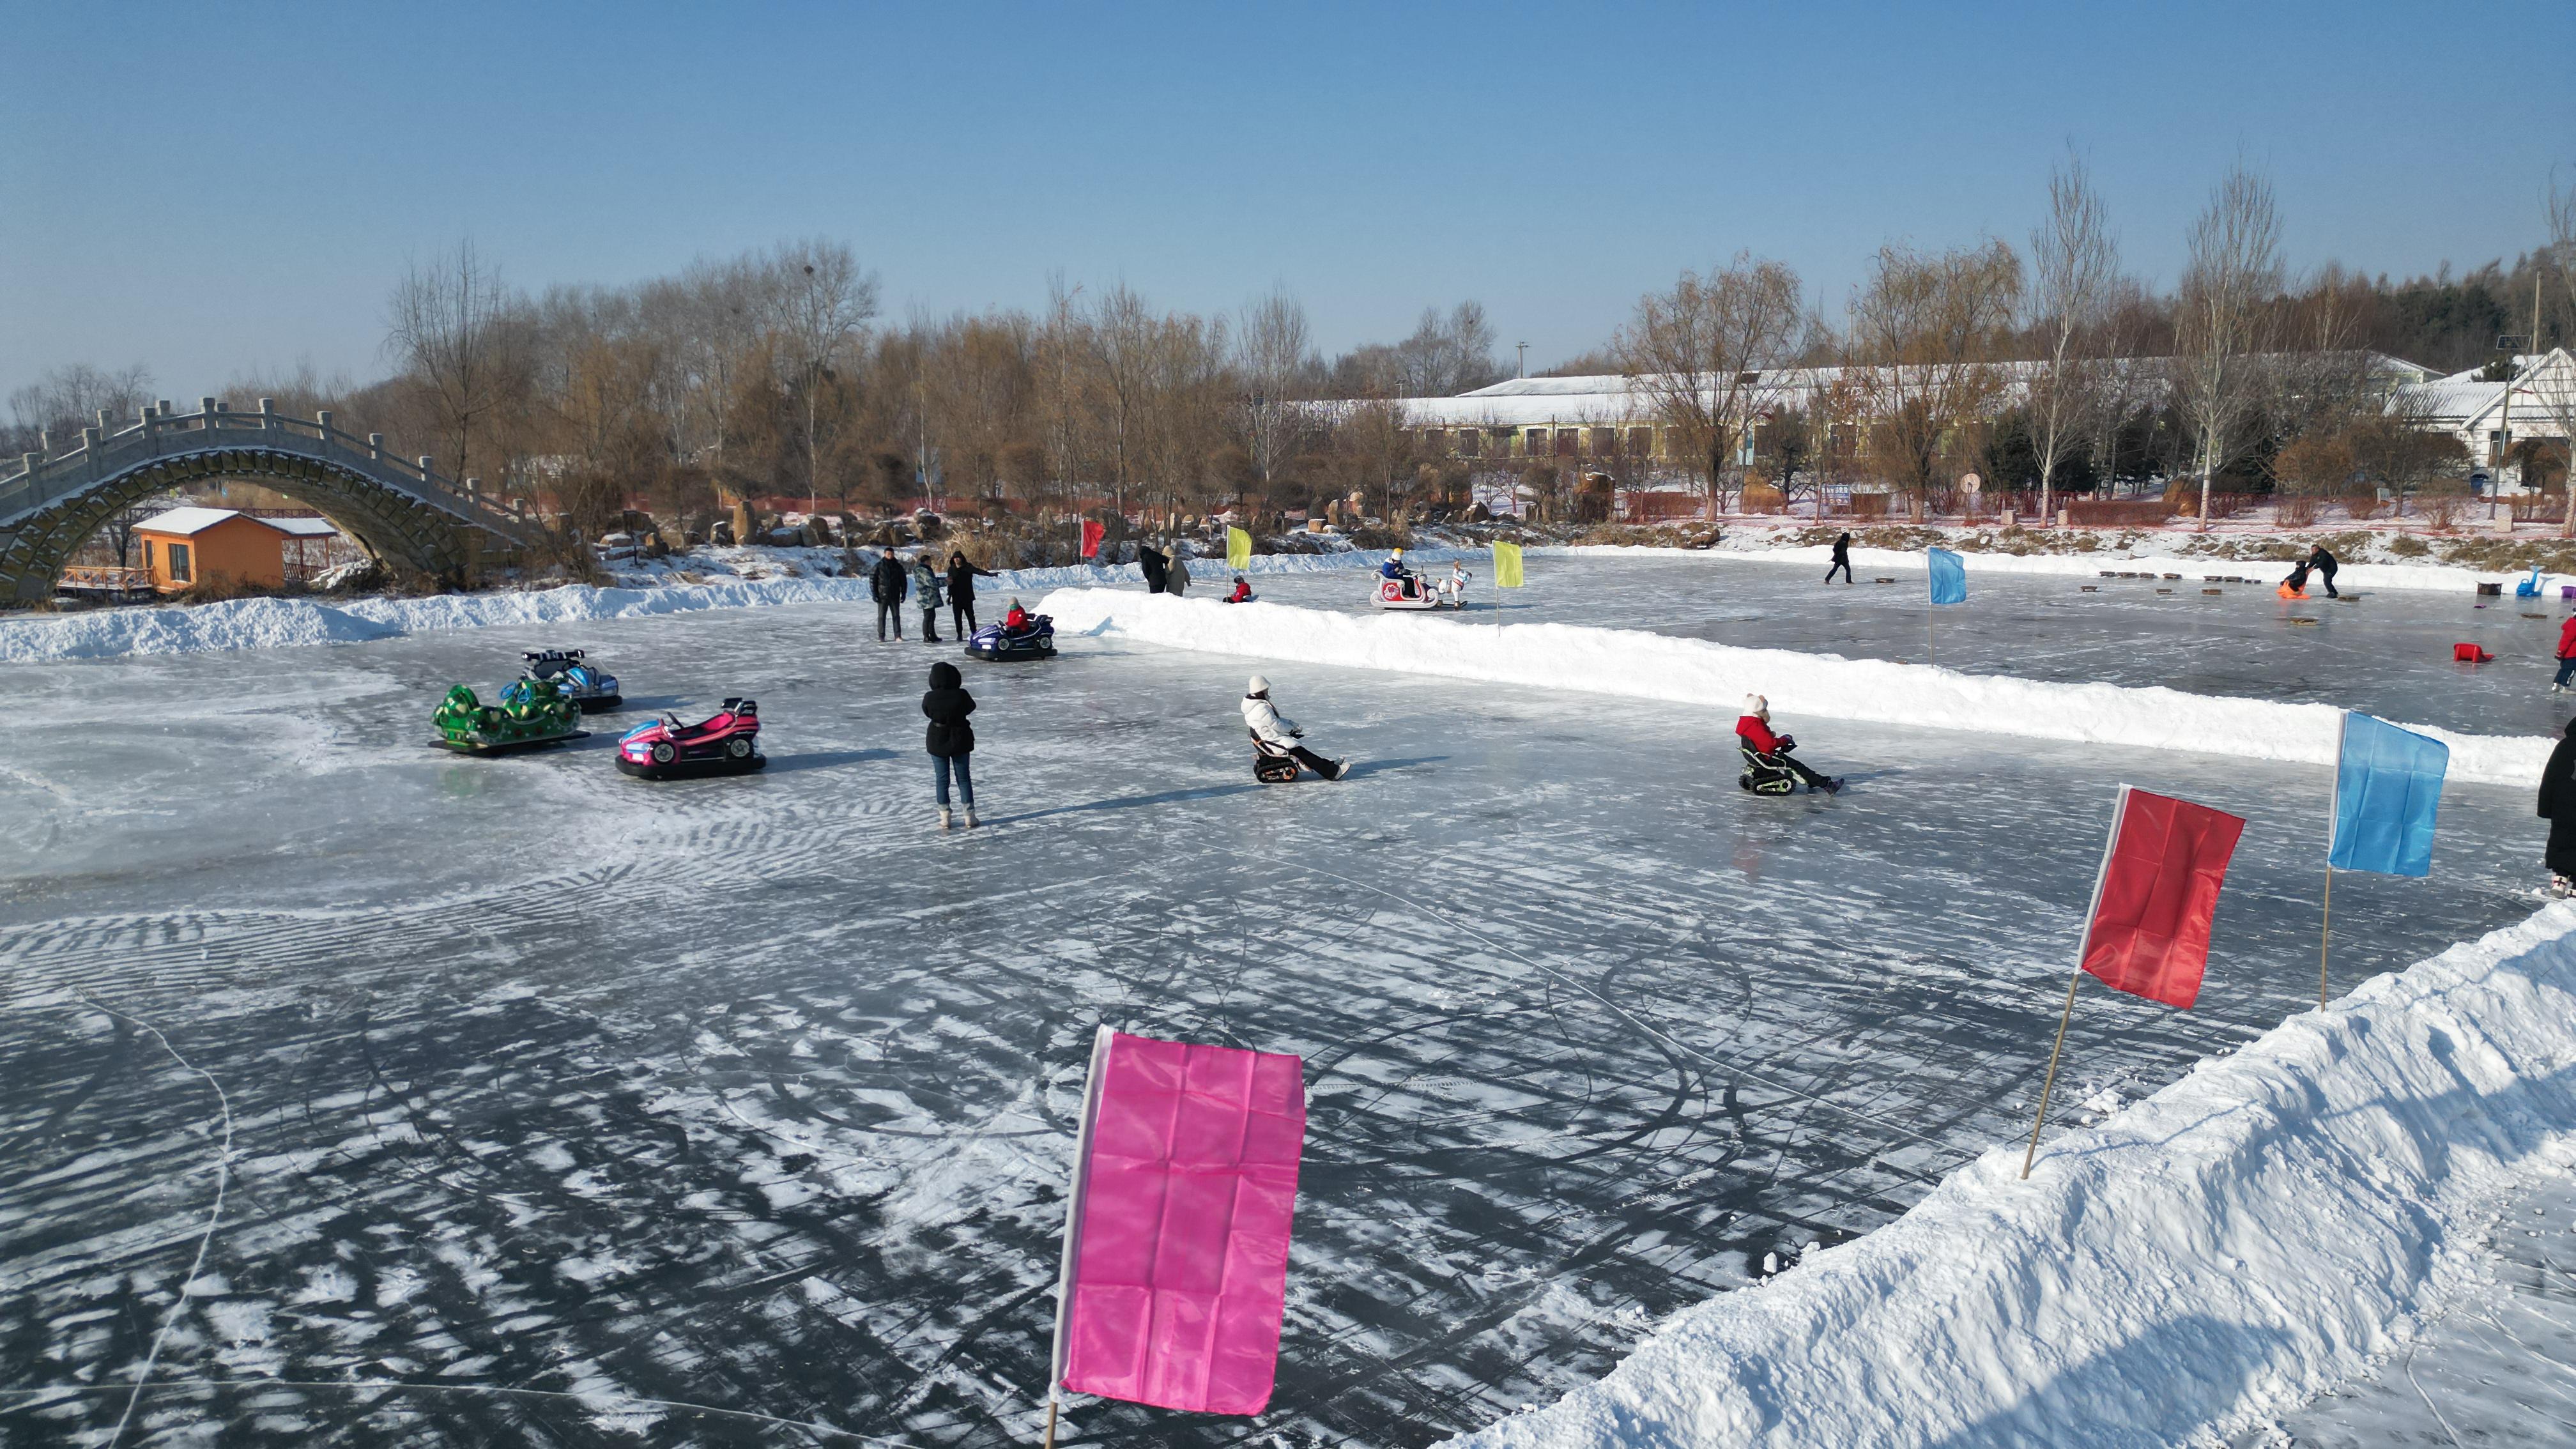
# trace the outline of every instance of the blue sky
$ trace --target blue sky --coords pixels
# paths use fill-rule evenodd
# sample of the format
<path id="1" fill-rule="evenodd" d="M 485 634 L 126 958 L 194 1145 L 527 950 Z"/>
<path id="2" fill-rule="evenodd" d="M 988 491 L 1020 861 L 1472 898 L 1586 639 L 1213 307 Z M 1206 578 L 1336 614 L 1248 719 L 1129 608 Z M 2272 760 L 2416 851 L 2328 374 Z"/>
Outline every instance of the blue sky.
<path id="1" fill-rule="evenodd" d="M 1872 251 L 1890 238 L 1939 247 L 1994 234 L 2023 245 L 2053 162 L 2071 141 L 2095 168 L 2134 271 L 2169 281 L 2191 213 L 2238 155 L 2276 180 L 2293 262 L 2404 272 L 2477 263 L 2532 246 L 2553 161 L 2576 183 L 2576 5 L 1523 6 L 495 5 L 73 5 L 0 0 L 10 75 L 0 86 L 0 392 L 64 361 L 151 365 L 166 396 L 190 398 L 254 367 L 375 375 L 385 290 L 408 262 L 470 235 L 520 286 L 632 280 L 793 235 L 845 238 L 882 274 L 891 315 L 1038 303 L 1053 270 L 1076 282 L 1124 279 L 1161 306 L 1226 311 L 1277 281 L 1303 297 L 1326 349 L 1402 334 L 1422 307 L 1475 296 L 1536 368 L 1601 341 L 1642 291 L 1743 248 L 1788 260 L 1837 309 Z"/>

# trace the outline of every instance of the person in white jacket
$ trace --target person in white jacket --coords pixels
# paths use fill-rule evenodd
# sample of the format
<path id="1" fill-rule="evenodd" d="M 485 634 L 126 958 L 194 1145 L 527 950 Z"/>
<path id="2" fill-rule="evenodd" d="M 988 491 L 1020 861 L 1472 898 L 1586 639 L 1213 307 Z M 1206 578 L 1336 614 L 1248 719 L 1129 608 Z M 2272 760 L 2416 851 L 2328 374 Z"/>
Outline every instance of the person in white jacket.
<path id="1" fill-rule="evenodd" d="M 1325 758 L 1297 743 L 1302 737 L 1302 731 L 1296 723 L 1280 714 L 1269 696 L 1270 685 L 1266 677 L 1257 674 L 1250 677 L 1246 696 L 1241 704 L 1242 717 L 1258 747 L 1271 754 L 1290 758 L 1328 781 L 1343 778 L 1348 761 Z"/>

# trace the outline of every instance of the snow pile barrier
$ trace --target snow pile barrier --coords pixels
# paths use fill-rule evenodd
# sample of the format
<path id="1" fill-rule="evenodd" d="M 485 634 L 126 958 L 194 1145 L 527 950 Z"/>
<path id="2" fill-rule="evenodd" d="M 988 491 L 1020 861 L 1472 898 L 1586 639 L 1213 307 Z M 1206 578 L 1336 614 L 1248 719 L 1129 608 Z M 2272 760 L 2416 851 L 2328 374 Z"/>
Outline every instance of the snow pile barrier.
<path id="1" fill-rule="evenodd" d="M 2330 705 L 2205 696 L 2164 688 L 2038 681 L 1826 654 L 1740 647 L 1626 630 L 1549 623 L 1494 625 L 1417 613 L 1358 615 L 1265 603 L 1226 605 L 1216 601 L 1071 588 L 1049 594 L 1039 608 L 1054 617 L 1060 637 L 1105 629 L 1142 642 L 1191 650 L 1681 702 L 1710 710 L 1721 735 L 1737 715 L 1744 695 L 1762 693 L 1780 713 L 2096 744 L 2204 752 L 2330 766 L 2336 762 L 2342 710 Z M 2451 748 L 2450 779 L 2535 786 L 2555 741 L 2540 737 L 2466 735 L 2405 724 Z"/>
<path id="2" fill-rule="evenodd" d="M 1449 1441 L 1462 1449 L 1631 1449 L 1635 1446 L 2126 1446 L 2224 1442 L 2362 1372 L 2399 1349 L 2446 1293 L 2473 1276 L 2477 1244 L 2511 1194 L 2576 1157 L 2576 909 L 2554 904 L 2522 923 L 2367 983 L 2327 1012 L 2307 1012 L 2093 1127 L 2046 1138 L 2030 1181 L 2017 1181 L 2023 1146 L 2002 1145 L 1955 1173 L 1899 1220 L 1843 1246 L 1809 1252 L 1785 1274 L 1675 1314 L 1611 1373 L 1555 1402 Z"/>
<path id="3" fill-rule="evenodd" d="M 247 599 L 197 606 L 139 606 L 0 621 L 0 664 L 359 642 L 417 632 L 515 625 L 551 624 L 805 603 L 868 603 L 871 598 L 865 576 L 812 576 L 795 578 L 717 580 L 695 584 L 596 587 L 585 585 L 406 598 L 370 597 L 332 603 L 286 598 Z M 1066 587 L 1143 582 L 1137 565 L 1012 569 L 979 583 L 978 600 Z M 1388 550 L 1354 550 L 1340 553 L 1256 555 L 1242 572 L 1248 575 L 1373 570 L 1388 557 Z M 1193 559 L 1193 589 L 1219 591 L 1231 573 L 1220 559 Z M 1426 561 L 1484 557 L 1484 551 L 1429 549 L 1410 555 Z"/>

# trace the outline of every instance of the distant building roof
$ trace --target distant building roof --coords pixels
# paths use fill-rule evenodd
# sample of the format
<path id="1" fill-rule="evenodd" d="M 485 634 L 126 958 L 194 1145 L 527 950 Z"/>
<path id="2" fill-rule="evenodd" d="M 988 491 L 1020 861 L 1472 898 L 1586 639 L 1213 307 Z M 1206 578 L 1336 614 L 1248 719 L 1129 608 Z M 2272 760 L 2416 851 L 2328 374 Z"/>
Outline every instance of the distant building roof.
<path id="1" fill-rule="evenodd" d="M 194 536 L 233 519 L 245 519 L 291 536 L 308 538 L 335 536 L 339 531 L 328 519 L 314 516 L 258 517 L 244 514 L 237 510 L 183 505 L 136 524 L 137 530 L 181 536 Z"/>

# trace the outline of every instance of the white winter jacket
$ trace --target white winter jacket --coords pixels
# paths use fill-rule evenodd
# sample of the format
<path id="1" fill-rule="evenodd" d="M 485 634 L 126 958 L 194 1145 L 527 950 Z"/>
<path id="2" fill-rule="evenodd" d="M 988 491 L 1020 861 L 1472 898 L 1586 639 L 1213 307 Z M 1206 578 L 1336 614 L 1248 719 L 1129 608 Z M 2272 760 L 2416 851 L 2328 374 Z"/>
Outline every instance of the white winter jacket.
<path id="1" fill-rule="evenodd" d="M 1246 696 L 1241 703 L 1242 716 L 1254 736 L 1268 743 L 1285 747 L 1295 738 L 1298 728 L 1294 721 L 1283 717 L 1266 697 Z"/>

